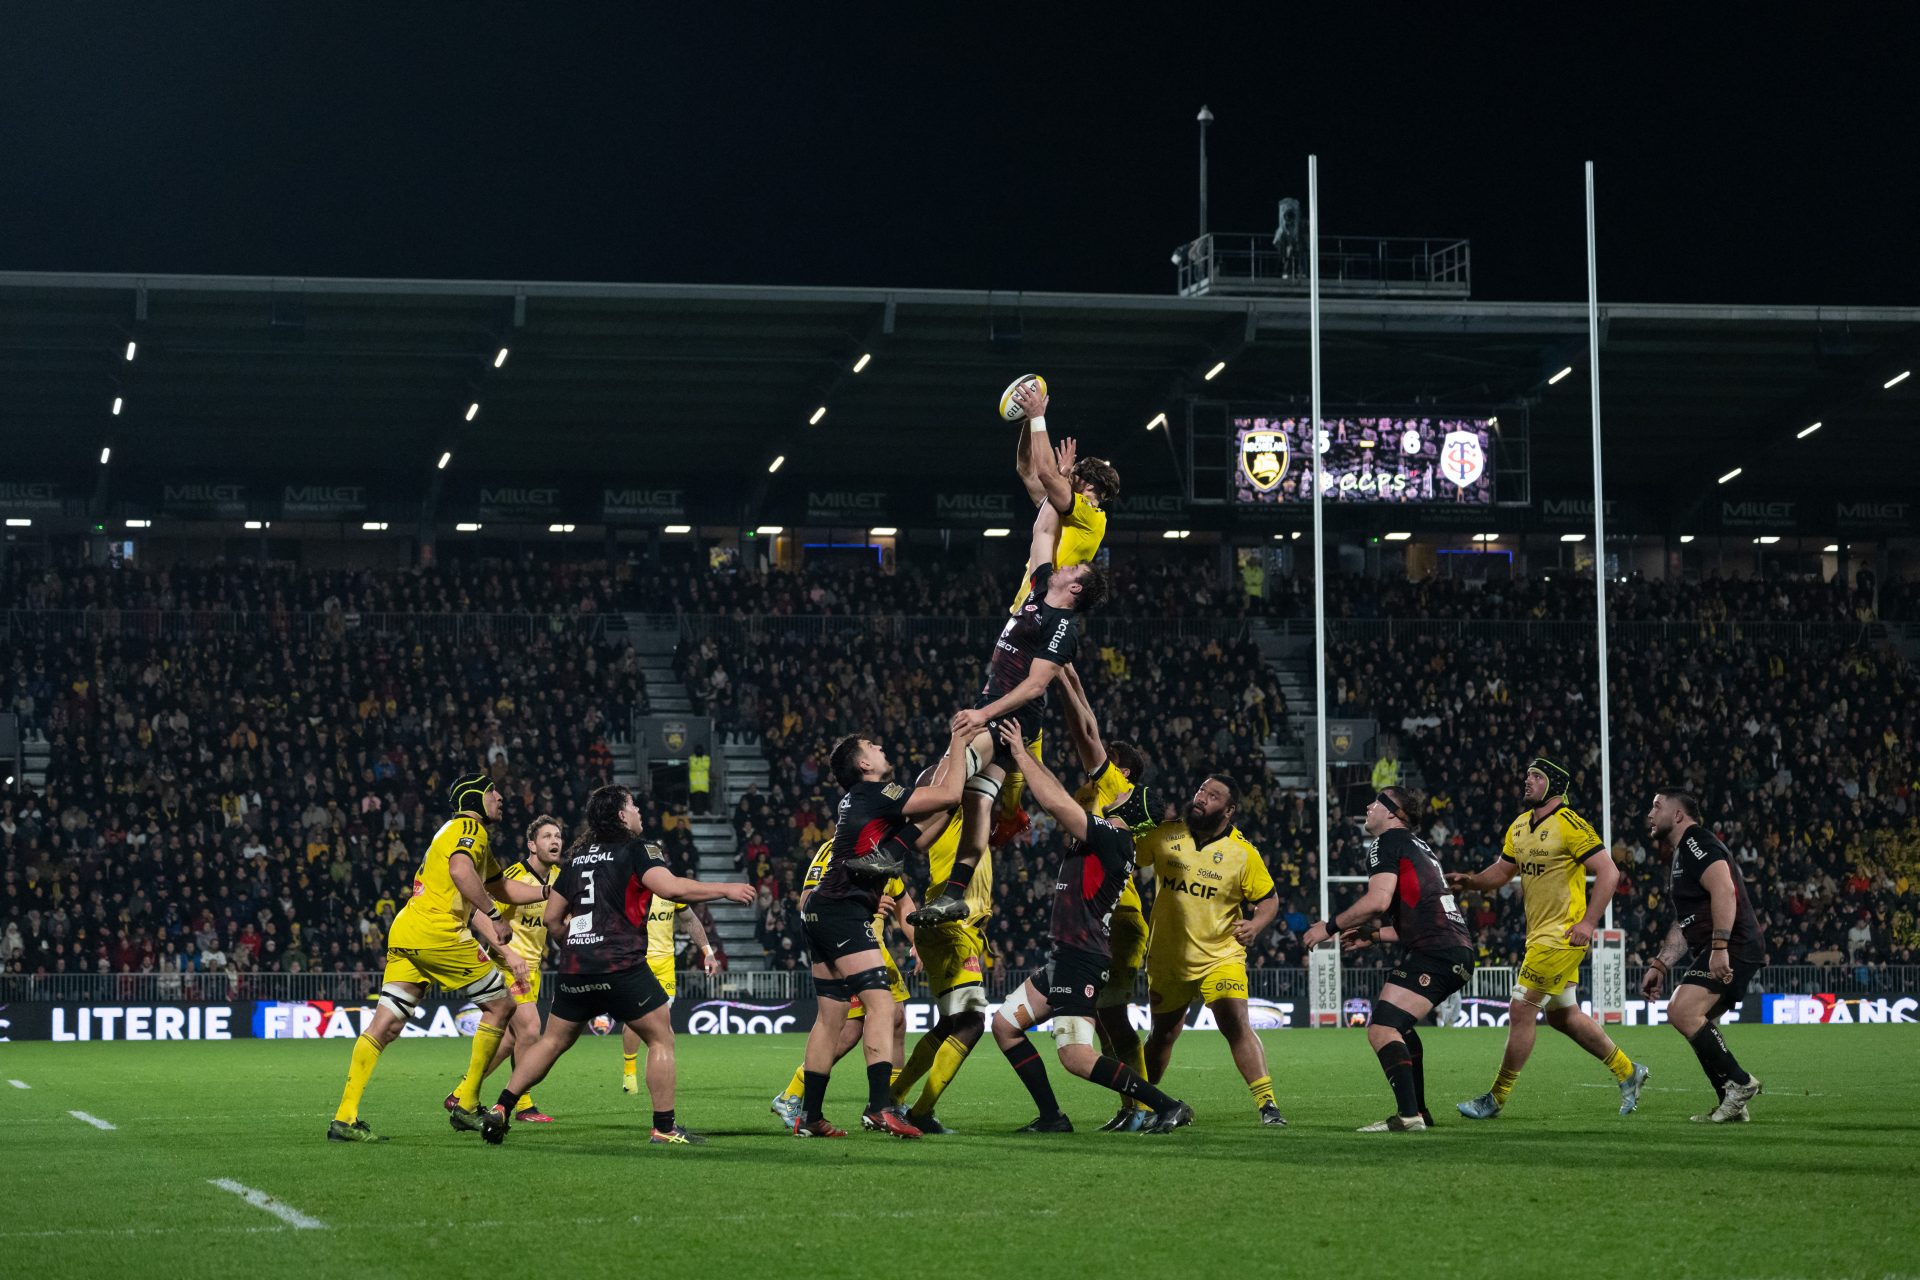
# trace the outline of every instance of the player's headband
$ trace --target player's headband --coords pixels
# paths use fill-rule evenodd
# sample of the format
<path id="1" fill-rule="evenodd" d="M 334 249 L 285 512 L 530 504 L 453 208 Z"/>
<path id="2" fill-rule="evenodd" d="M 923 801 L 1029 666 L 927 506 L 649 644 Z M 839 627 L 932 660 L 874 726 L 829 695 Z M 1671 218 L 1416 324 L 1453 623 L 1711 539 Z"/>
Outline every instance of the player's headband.
<path id="1" fill-rule="evenodd" d="M 449 788 L 449 802 L 456 812 L 484 813 L 483 796 L 493 785 L 488 773 L 477 773 L 457 780 Z"/>
<path id="2" fill-rule="evenodd" d="M 1130 831 L 1137 834 L 1154 825 L 1151 808 L 1145 786 L 1134 786 L 1116 803 L 1109 805 L 1102 816 L 1120 822 Z"/>
<path id="3" fill-rule="evenodd" d="M 1546 796 L 1551 797 L 1557 795 L 1564 797 L 1567 793 L 1571 777 L 1567 770 L 1544 757 L 1537 757 L 1528 764 L 1528 771 L 1540 771 L 1547 780 Z"/>
<path id="4" fill-rule="evenodd" d="M 1413 818 L 1398 801 L 1391 796 L 1388 791 L 1382 790 L 1376 794 L 1376 801 L 1391 814 L 1410 826 L 1413 826 Z"/>

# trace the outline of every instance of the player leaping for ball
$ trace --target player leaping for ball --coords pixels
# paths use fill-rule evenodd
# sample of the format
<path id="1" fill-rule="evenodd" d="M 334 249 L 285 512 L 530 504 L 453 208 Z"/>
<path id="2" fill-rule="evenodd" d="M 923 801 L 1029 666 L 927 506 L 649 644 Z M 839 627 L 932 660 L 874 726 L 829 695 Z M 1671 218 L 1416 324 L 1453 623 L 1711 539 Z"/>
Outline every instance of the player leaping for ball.
<path id="1" fill-rule="evenodd" d="M 963 832 L 950 876 L 931 901 L 911 915 L 916 927 L 967 919 L 972 910 L 965 895 L 987 845 L 994 803 L 1007 776 L 1014 771 L 1014 758 L 993 728 L 999 722 L 1025 716 L 1030 726 L 1045 716 L 1049 689 L 1078 650 L 1076 612 L 1097 606 L 1107 593 L 1106 576 L 1088 563 L 1057 569 L 1050 561 L 1059 527 L 1059 514 L 1050 503 L 1040 506 L 1033 527 L 1030 554 L 1037 567 L 1030 573 L 1030 596 L 999 633 L 989 663 L 987 680 L 975 707 L 958 712 L 951 723 L 958 742 L 965 742 L 970 761 L 980 761 L 978 771 L 966 781 L 962 804 Z"/>

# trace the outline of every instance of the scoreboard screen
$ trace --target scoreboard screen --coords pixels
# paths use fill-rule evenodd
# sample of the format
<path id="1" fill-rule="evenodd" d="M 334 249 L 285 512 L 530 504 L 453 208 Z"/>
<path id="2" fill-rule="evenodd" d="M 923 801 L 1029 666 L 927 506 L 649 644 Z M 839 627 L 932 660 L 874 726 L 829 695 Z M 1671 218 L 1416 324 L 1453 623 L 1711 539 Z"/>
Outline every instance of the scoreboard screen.
<path id="1" fill-rule="evenodd" d="M 1356 416 L 1322 417 L 1319 443 L 1324 501 L 1350 503 L 1490 505 L 1494 494 L 1494 420 L 1484 417 Z M 1235 447 L 1233 493 L 1236 502 L 1258 505 L 1310 503 L 1308 447 L 1311 425 L 1308 415 L 1268 416 L 1235 413 L 1232 418 Z"/>

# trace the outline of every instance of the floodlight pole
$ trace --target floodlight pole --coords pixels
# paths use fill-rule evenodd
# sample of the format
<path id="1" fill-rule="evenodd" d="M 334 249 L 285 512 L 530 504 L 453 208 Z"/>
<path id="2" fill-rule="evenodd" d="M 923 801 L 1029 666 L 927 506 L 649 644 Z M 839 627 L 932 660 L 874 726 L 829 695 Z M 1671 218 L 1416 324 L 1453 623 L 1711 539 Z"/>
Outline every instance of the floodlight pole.
<path id="1" fill-rule="evenodd" d="M 1601 782 L 1601 837 L 1610 858 L 1612 848 L 1611 803 L 1610 683 L 1609 678 L 1607 592 L 1605 565 L 1605 532 L 1601 401 L 1599 366 L 1600 331 L 1598 311 L 1594 164 L 1589 160 L 1585 165 L 1585 193 L 1591 411 L 1594 500 L 1595 568 Z M 1603 927 L 1613 928 L 1613 905 L 1608 901 Z"/>
<path id="2" fill-rule="evenodd" d="M 1199 219 L 1198 238 L 1204 238 L 1208 232 L 1208 177 L 1207 128 L 1214 118 L 1213 114 L 1204 104 L 1196 118 L 1199 125 Z"/>
<path id="3" fill-rule="evenodd" d="M 1317 766 L 1320 914 L 1322 920 L 1330 919 L 1330 813 L 1327 747 L 1327 641 L 1323 501 L 1323 466 L 1320 445 L 1322 402 L 1320 327 L 1320 240 L 1317 222 L 1317 156 L 1308 156 L 1308 210 L 1310 258 L 1310 433 L 1306 445 L 1311 467 L 1314 574 L 1316 749 Z"/>

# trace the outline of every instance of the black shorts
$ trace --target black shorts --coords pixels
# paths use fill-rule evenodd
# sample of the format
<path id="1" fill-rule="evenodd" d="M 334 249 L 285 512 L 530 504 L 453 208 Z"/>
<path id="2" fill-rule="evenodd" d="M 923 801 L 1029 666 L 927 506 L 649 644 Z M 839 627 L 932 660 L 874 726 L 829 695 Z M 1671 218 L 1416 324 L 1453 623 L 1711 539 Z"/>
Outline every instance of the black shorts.
<path id="1" fill-rule="evenodd" d="M 1760 961 L 1730 957 L 1732 973 L 1730 981 L 1724 983 L 1713 977 L 1708 968 L 1711 953 L 1710 949 L 1693 953 L 1674 986 L 1692 985 L 1706 988 L 1717 993 L 1717 998 L 1709 1013 L 1709 1017 L 1716 1020 L 1734 1008 L 1743 998 L 1754 975 L 1764 964 Z"/>
<path id="2" fill-rule="evenodd" d="M 1389 971 L 1385 981 L 1403 987 L 1437 1004 L 1461 990 L 1466 984 L 1476 966 L 1476 955 L 1469 947 L 1439 952 L 1408 952 L 1402 955 Z"/>
<path id="3" fill-rule="evenodd" d="M 809 900 L 802 916 L 803 925 L 813 964 L 831 964 L 850 955 L 877 949 L 881 946 L 873 927 L 873 913 L 856 902 L 843 899 L 821 900 L 816 892 Z"/>
<path id="4" fill-rule="evenodd" d="M 603 1013 L 623 1024 L 632 1022 L 668 1003 L 670 998 L 649 966 L 643 964 L 634 968 L 607 973 L 560 975 L 549 1017 L 576 1023 L 584 1023 Z"/>
<path id="5" fill-rule="evenodd" d="M 1111 964 L 1109 957 L 1065 947 L 1055 950 L 1045 968 L 1031 975 L 1029 981 L 1044 994 L 1054 1016 L 1094 1017 L 1096 1009 L 1096 997 L 1108 980 Z"/>
<path id="6" fill-rule="evenodd" d="M 1016 771 L 1014 758 L 1009 747 L 999 736 L 998 729 L 1001 724 L 1011 720 L 1019 722 L 1022 735 L 1031 754 L 1043 731 L 1044 704 L 1036 701 L 1008 711 L 1001 716 L 988 722 L 986 730 L 992 738 L 993 752 L 990 762 L 999 766 L 1009 775 Z M 976 702 L 975 710 L 983 708 L 995 700 L 983 694 Z"/>

